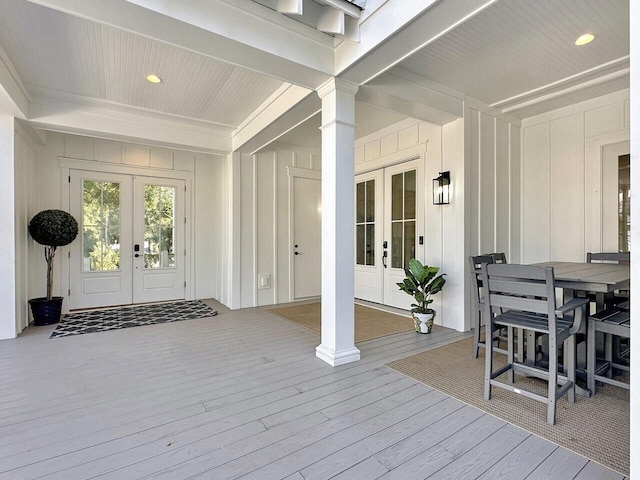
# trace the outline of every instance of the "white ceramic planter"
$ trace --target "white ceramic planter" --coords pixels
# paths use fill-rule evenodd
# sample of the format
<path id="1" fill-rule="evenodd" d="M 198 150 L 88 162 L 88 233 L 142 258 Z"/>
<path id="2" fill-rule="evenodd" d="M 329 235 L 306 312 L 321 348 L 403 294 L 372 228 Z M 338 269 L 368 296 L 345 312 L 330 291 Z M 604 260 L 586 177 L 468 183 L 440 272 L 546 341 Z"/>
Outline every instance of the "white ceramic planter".
<path id="1" fill-rule="evenodd" d="M 413 318 L 416 332 L 426 334 L 431 333 L 433 322 L 435 315 L 435 310 L 431 313 L 424 314 L 420 313 L 412 313 Z"/>

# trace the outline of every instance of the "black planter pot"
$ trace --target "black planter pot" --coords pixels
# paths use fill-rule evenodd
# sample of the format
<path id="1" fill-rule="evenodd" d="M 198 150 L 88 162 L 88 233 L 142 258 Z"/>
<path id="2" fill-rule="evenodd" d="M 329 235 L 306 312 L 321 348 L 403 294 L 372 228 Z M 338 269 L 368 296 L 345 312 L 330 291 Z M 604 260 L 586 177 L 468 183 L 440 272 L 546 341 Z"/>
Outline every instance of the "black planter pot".
<path id="1" fill-rule="evenodd" d="M 60 319 L 63 300 L 63 297 L 52 297 L 51 301 L 45 297 L 30 299 L 28 302 L 31 308 L 34 321 L 34 325 L 39 326 L 48 325 L 58 323 Z"/>

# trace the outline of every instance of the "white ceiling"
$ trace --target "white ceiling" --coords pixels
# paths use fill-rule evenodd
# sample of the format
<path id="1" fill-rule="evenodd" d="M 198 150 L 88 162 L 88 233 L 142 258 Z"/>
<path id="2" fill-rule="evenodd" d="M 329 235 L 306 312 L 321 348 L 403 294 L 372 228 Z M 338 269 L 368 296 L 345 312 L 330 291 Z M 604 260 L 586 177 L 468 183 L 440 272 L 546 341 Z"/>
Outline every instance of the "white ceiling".
<path id="1" fill-rule="evenodd" d="M 212 58 L 126 31 L 66 14 L 22 0 L 0 0 L 0 44 L 4 49 L 31 95 L 79 97 L 75 100 L 92 99 L 154 111 L 226 126 L 237 127 L 271 95 L 283 82 Z M 148 73 L 156 73 L 165 81 L 155 86 L 144 79 Z"/>
<path id="2" fill-rule="evenodd" d="M 182 122 L 219 126 L 231 131 L 253 117 L 286 83 L 251 70 L 217 60 L 210 56 L 123 29 L 64 13 L 24 0 L 0 0 L 0 45 L 21 79 L 30 98 L 58 98 L 122 111 L 128 109 L 150 117 L 166 116 Z M 424 46 L 396 66 L 397 70 L 422 78 L 433 88 L 467 94 L 521 118 L 553 108 L 628 87 L 629 23 L 628 0 L 498 0 L 440 37 L 420 39 Z M 387 104 L 385 110 L 357 101 L 356 117 L 358 138 L 403 119 L 407 115 Z M 300 142 L 295 136 L 308 138 L 309 144 L 319 145 L 317 125 L 313 124 L 279 138 Z M 264 18 L 273 18 L 274 10 L 258 4 L 271 5 L 276 0 L 228 0 L 236 8 L 249 5 L 270 12 Z M 572 40 L 585 31 L 596 33 L 596 41 L 584 47 L 575 47 Z M 158 73 L 165 81 L 159 85 L 151 85 L 143 78 L 150 72 Z M 313 28 L 295 22 L 297 31 L 309 28 L 309 38 L 318 38 L 319 33 Z M 110 5 L 132 8 L 130 3 L 120 0 L 108 0 Z M 369 2 L 371 9 L 382 7 L 386 1 Z M 292 23 L 283 21 L 278 28 L 285 28 Z M 453 0 L 439 0 L 436 7 Z M 422 15 L 430 15 L 433 9 L 427 9 Z M 372 19 L 376 16 L 364 9 Z M 280 78 L 288 78 L 284 70 Z"/>
<path id="3" fill-rule="evenodd" d="M 436 83 L 447 86 L 490 104 L 494 104 L 536 90 L 629 55 L 629 0 L 503 0 L 486 9 L 402 62 L 401 67 Z M 590 95 L 602 94 L 628 87 L 628 74 L 625 79 L 592 91 Z M 574 45 L 575 38 L 586 32 L 593 32 L 597 38 L 590 44 L 580 47 Z M 621 60 L 621 68 L 626 67 Z"/>

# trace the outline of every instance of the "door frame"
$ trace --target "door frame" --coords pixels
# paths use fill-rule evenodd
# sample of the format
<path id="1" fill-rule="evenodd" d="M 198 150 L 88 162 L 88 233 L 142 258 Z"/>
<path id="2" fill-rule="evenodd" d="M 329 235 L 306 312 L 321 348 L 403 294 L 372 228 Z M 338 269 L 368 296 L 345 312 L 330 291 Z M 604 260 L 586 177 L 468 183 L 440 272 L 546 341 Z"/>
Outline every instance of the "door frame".
<path id="1" fill-rule="evenodd" d="M 172 170 L 166 170 L 126 165 L 74 159 L 62 156 L 58 156 L 61 174 L 60 181 L 62 209 L 70 209 L 70 201 L 69 182 L 70 170 L 83 170 L 91 172 L 95 172 L 183 180 L 186 188 L 185 199 L 185 246 L 186 252 L 184 277 L 187 284 L 185 288 L 185 300 L 193 300 L 195 295 L 195 269 L 194 240 L 195 236 L 194 227 L 194 214 L 193 205 L 195 205 L 194 176 L 193 172 Z M 57 251 L 60 259 L 61 283 L 61 295 L 68 299 L 68 294 L 70 287 L 70 275 L 69 246 L 64 246 Z M 63 313 L 69 313 L 69 301 L 63 303 Z"/>
<path id="2" fill-rule="evenodd" d="M 289 302 L 294 301 L 295 290 L 295 286 L 294 251 L 294 208 L 293 203 L 294 187 L 293 183 L 295 177 L 322 181 L 322 172 L 319 170 L 315 170 L 297 167 L 287 166 L 288 184 L 288 210 L 289 226 L 288 239 L 289 277 Z M 317 253 L 321 256 L 321 251 Z"/>

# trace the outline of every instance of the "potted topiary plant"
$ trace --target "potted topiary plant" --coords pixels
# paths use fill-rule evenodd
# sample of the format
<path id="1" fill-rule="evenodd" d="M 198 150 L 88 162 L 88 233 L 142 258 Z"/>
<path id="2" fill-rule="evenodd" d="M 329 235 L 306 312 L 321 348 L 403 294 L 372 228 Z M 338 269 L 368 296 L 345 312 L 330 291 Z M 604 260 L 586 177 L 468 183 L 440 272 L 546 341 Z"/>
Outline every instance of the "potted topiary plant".
<path id="1" fill-rule="evenodd" d="M 420 333 L 430 333 L 435 315 L 435 311 L 428 306 L 433 302 L 431 296 L 441 291 L 446 281 L 443 274 L 438 275 L 439 267 L 424 265 L 417 259 L 411 259 L 405 271 L 406 277 L 402 283 L 397 283 L 400 289 L 410 295 L 415 299 L 416 303 L 412 304 L 412 315 L 414 322 L 416 331 Z"/>
<path id="2" fill-rule="evenodd" d="M 29 301 L 34 320 L 34 324 L 38 326 L 51 324 L 59 322 L 62 308 L 63 297 L 53 297 L 53 263 L 57 247 L 67 245 L 75 239 L 78 233 L 78 223 L 71 214 L 61 210 L 43 210 L 34 216 L 29 223 L 28 230 L 33 239 L 40 244 L 44 245 L 44 253 L 47 264 L 47 286 L 46 297 L 36 298 Z"/>

